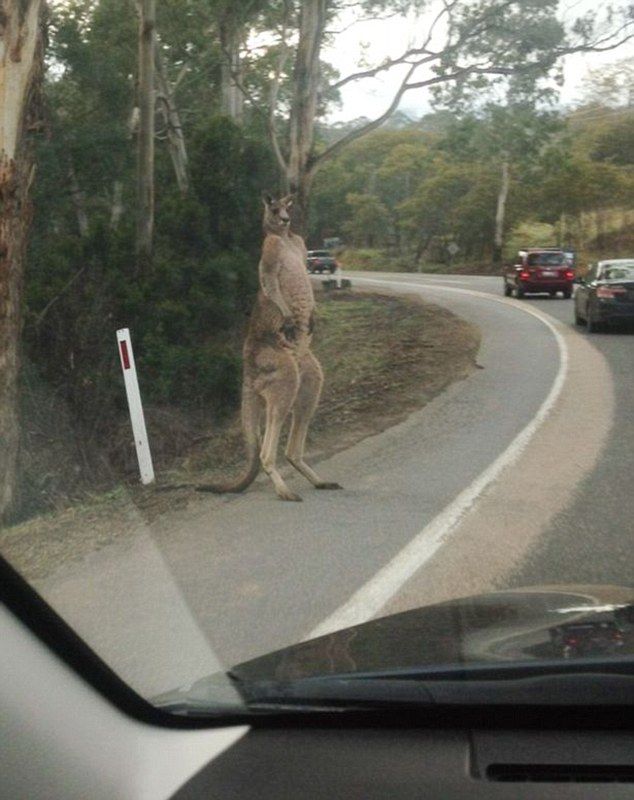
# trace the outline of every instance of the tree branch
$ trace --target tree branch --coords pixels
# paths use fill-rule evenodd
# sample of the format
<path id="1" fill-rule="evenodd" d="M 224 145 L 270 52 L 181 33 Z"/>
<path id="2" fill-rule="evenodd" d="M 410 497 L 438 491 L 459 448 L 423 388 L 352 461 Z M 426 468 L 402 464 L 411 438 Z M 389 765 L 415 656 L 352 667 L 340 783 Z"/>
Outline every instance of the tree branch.
<path id="1" fill-rule="evenodd" d="M 87 267 L 84 266 L 70 278 L 58 293 L 49 301 L 41 312 L 37 316 L 34 323 L 36 329 L 39 328 L 49 310 L 66 292 L 85 271 Z"/>
<path id="2" fill-rule="evenodd" d="M 396 109 L 400 101 L 408 86 L 408 81 L 419 65 L 415 64 L 410 67 L 407 73 L 395 95 L 390 105 L 381 116 L 361 127 L 352 131 L 331 145 L 318 155 L 311 160 L 310 167 L 311 173 L 315 170 L 317 165 L 330 158 L 343 148 L 353 141 L 363 136 L 382 125 L 392 114 Z"/>
<path id="3" fill-rule="evenodd" d="M 433 51 L 428 49 L 437 25 L 444 16 L 450 17 L 460 0 L 452 0 L 445 3 L 432 22 L 425 41 L 420 47 L 410 48 L 394 59 L 386 59 L 381 65 L 349 75 L 331 85 L 330 89 L 338 89 L 351 82 L 369 77 L 374 77 L 381 72 L 388 70 L 400 64 L 410 64 L 412 57 L 424 56 L 417 61 L 418 66 L 435 61 L 457 50 L 473 37 L 480 34 L 483 25 L 488 22 L 490 18 L 499 14 L 502 9 L 511 5 L 518 0 L 507 0 L 493 10 L 489 8 L 481 16 L 474 20 L 470 27 L 464 30 L 456 41 L 439 51 Z"/>
<path id="4" fill-rule="evenodd" d="M 369 22 L 380 22 L 402 16 L 399 12 L 395 12 L 381 16 L 372 16 L 356 19 L 342 28 L 337 30 L 327 30 L 323 33 L 327 35 L 339 35 L 349 30 L 359 24 Z"/>
<path id="5" fill-rule="evenodd" d="M 414 48 L 408 50 L 400 56 L 394 59 L 387 59 L 381 64 L 376 67 L 351 74 L 341 79 L 330 85 L 330 90 L 336 90 L 349 83 L 365 78 L 374 77 L 381 72 L 392 69 L 394 66 L 411 63 L 407 60 L 418 54 L 421 55 L 426 55 L 426 57 L 418 61 L 417 66 L 437 59 L 440 54 L 427 52 L 420 48 Z"/>
<path id="6" fill-rule="evenodd" d="M 264 119 L 267 120 L 267 116 L 264 110 L 260 106 L 253 95 L 244 84 L 240 78 L 239 74 L 230 66 L 230 73 L 233 80 L 236 86 L 246 99 L 249 101 L 250 107 Z M 227 64 L 231 65 L 231 61 L 228 52 L 225 48 L 221 48 L 223 55 L 227 60 Z"/>

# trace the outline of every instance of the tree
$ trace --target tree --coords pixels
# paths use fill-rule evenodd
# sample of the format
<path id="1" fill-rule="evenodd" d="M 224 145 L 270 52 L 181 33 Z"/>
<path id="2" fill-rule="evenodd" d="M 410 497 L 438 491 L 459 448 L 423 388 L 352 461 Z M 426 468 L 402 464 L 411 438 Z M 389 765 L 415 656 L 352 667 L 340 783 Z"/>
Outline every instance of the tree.
<path id="1" fill-rule="evenodd" d="M 48 53 L 54 68 L 47 72 L 45 86 L 47 126 L 51 136 L 39 147 L 38 160 L 44 159 L 39 170 L 40 180 L 54 174 L 58 162 L 75 171 L 78 189 L 85 201 L 84 210 L 90 228 L 104 215 L 116 231 L 126 209 L 133 220 L 136 207 L 135 156 L 130 125 L 131 113 L 136 104 L 135 79 L 137 69 L 138 21 L 128 0 L 100 0 L 97 4 L 74 0 L 53 6 L 50 16 Z M 61 225 L 66 213 L 65 194 L 56 194 L 56 201 L 45 210 Z"/>
<path id="2" fill-rule="evenodd" d="M 595 138 L 592 156 L 595 160 L 604 161 L 623 166 L 634 166 L 634 109 L 628 110 L 611 120 L 603 122 L 595 133 Z"/>
<path id="3" fill-rule="evenodd" d="M 28 140 L 28 131 L 37 129 L 39 122 L 39 90 L 42 72 L 44 39 L 42 16 L 43 0 L 0 0 L 1 31 L 0 36 L 0 519 L 6 520 L 15 504 L 16 471 L 20 434 L 18 419 L 17 400 L 22 312 L 22 294 L 25 254 L 31 211 L 30 189 L 34 176 L 34 164 Z"/>
<path id="4" fill-rule="evenodd" d="M 158 103 L 165 127 L 165 133 L 178 186 L 180 191 L 183 196 L 187 194 L 189 190 L 188 156 L 183 129 L 174 94 L 174 89 L 168 77 L 164 59 L 159 42 L 157 40 L 155 55 L 155 66 Z"/>
<path id="5" fill-rule="evenodd" d="M 349 194 L 375 196 L 386 208 L 386 218 L 393 232 L 398 232 L 398 217 L 397 206 L 412 193 L 423 175 L 430 158 L 430 137 L 418 129 L 417 125 L 410 122 L 408 126 L 396 129 L 387 126 L 353 143 L 323 165 L 316 174 L 311 199 L 309 237 L 316 247 L 322 246 L 323 237 L 343 235 L 346 222 L 353 222 L 353 207 L 346 201 Z M 329 132 L 320 132 L 321 138 L 326 138 Z M 335 135 L 341 133 L 338 126 Z"/>
<path id="6" fill-rule="evenodd" d="M 492 261 L 495 266 L 501 266 L 505 232 L 508 228 L 508 202 L 513 189 L 527 183 L 532 169 L 545 145 L 562 128 L 557 114 L 539 106 L 539 102 L 544 96 L 537 86 L 532 86 L 531 91 L 519 96 L 510 91 L 505 105 L 489 103 L 480 111 L 476 111 L 459 122 L 448 136 L 448 146 L 473 159 L 478 159 L 488 164 L 497 176 L 497 190 L 495 202 L 495 222 L 492 246 Z"/>
<path id="7" fill-rule="evenodd" d="M 152 254 L 154 219 L 154 150 L 155 128 L 155 98 L 156 17 L 155 0 L 139 0 L 138 6 L 139 12 L 138 105 L 139 109 L 137 169 L 137 231 L 136 242 L 137 272 L 141 272 L 149 264 Z"/>
<path id="8" fill-rule="evenodd" d="M 562 241 L 572 238 L 582 213 L 593 212 L 598 218 L 599 237 L 601 233 L 602 214 L 605 209 L 616 207 L 623 203 L 630 185 L 622 173 L 615 165 L 592 161 L 586 154 L 575 152 L 569 140 L 564 138 L 548 147 L 535 174 L 533 202 L 537 219 L 554 224 Z"/>
<path id="9" fill-rule="evenodd" d="M 280 13 L 279 40 L 280 62 L 273 74 L 269 105 L 269 128 L 273 146 L 285 184 L 297 197 L 297 224 L 301 231 L 306 230 L 309 197 L 316 171 L 343 148 L 383 124 L 397 109 L 405 93 L 445 85 L 459 94 L 467 90 L 477 91 L 487 84 L 505 81 L 514 75 L 518 86 L 524 79 L 530 82 L 538 75 L 555 73 L 560 58 L 569 53 L 614 48 L 632 36 L 633 19 L 626 8 L 619 17 L 610 8 L 601 22 L 593 13 L 577 19 L 567 31 L 556 16 L 557 0 L 486 0 L 476 3 L 445 2 L 440 5 L 432 22 L 420 36 L 419 41 L 396 56 L 374 66 L 363 67 L 351 75 L 327 80 L 321 55 L 325 42 L 331 38 L 328 27 L 345 5 L 329 0 L 304 0 L 299 4 L 284 0 Z M 322 148 L 317 147 L 315 136 L 316 117 L 321 98 L 331 96 L 346 85 L 375 78 L 390 70 L 400 70 L 400 82 L 385 112 Z M 359 15 L 411 10 L 430 13 L 430 6 L 421 0 L 367 0 L 356 4 Z M 278 102 L 291 46 L 293 66 L 287 113 L 282 121 Z"/>
<path id="10" fill-rule="evenodd" d="M 244 108 L 244 94 L 241 87 L 244 76 L 242 53 L 248 33 L 248 23 L 262 4 L 262 0 L 247 0 L 237 3 L 232 0 L 216 0 L 215 9 L 219 41 L 222 55 L 221 72 L 221 111 L 235 122 L 241 124 L 243 120 Z"/>
<path id="11" fill-rule="evenodd" d="M 352 220 L 343 228 L 350 238 L 352 243 L 368 247 L 373 247 L 389 233 L 390 225 L 389 212 L 376 196 L 368 194 L 356 194 L 352 193 L 345 199 L 352 212 Z"/>
<path id="12" fill-rule="evenodd" d="M 583 104 L 589 106 L 596 105 L 603 108 L 634 107 L 634 58 L 623 58 L 599 69 L 590 70 L 583 82 Z"/>
<path id="13" fill-rule="evenodd" d="M 418 264 L 425 252 L 435 240 L 441 247 L 450 240 L 455 240 L 456 228 L 460 216 L 458 210 L 462 198 L 469 193 L 477 181 L 473 166 L 464 163 L 460 164 L 453 163 L 443 156 L 439 156 L 435 160 L 428 176 L 421 181 L 411 196 L 399 206 L 400 225 L 404 233 L 416 249 L 415 259 Z M 444 252 L 438 259 L 444 260 Z"/>

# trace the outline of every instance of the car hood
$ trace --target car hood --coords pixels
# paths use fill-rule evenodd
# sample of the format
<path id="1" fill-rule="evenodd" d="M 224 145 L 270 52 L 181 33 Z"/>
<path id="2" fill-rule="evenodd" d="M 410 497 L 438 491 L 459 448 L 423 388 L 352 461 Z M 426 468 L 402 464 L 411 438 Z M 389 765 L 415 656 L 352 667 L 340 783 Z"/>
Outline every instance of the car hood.
<path id="1" fill-rule="evenodd" d="M 634 655 L 634 589 L 612 586 L 543 586 L 467 597 L 427 606 L 380 618 L 291 646 L 254 659 L 232 668 L 231 673 L 241 680 L 285 680 L 331 674 L 402 670 L 424 667 L 470 665 L 505 662 L 520 662 L 620 655 Z"/>
<path id="2" fill-rule="evenodd" d="M 239 698 L 235 687 L 266 683 L 294 682 L 305 678 L 382 673 L 450 671 L 455 674 L 456 669 L 497 664 L 557 663 L 566 659 L 610 658 L 634 655 L 634 589 L 615 586 L 544 586 L 496 592 L 462 598 L 383 617 L 290 646 L 233 666 L 227 673 L 216 673 L 187 686 L 152 699 L 158 706 L 177 708 L 184 706 L 234 708 Z"/>

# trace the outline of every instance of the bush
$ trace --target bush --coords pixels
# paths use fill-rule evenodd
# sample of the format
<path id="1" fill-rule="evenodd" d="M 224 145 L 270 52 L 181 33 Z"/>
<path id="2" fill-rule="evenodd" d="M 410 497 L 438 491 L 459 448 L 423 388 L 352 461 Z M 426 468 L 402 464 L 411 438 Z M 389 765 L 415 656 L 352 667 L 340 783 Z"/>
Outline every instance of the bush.
<path id="1" fill-rule="evenodd" d="M 344 269 L 353 270 L 400 272 L 418 272 L 415 262 L 414 255 L 396 255 L 392 252 L 383 250 L 366 248 L 362 249 L 346 248 L 337 256 Z"/>

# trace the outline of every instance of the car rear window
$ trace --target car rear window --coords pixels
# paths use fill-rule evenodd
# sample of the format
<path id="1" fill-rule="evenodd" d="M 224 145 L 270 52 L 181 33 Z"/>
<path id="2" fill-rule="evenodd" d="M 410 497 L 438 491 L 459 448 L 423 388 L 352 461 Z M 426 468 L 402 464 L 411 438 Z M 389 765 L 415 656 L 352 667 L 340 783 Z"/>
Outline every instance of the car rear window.
<path id="1" fill-rule="evenodd" d="M 634 281 L 634 264 L 626 266 L 618 266 L 606 268 L 603 274 L 604 279 L 608 280 L 627 281 Z"/>
<path id="2" fill-rule="evenodd" d="M 327 251 L 311 251 L 310 253 L 309 251 L 309 256 L 316 257 L 329 257 L 330 253 Z"/>
<path id="3" fill-rule="evenodd" d="M 560 252 L 555 253 L 534 253 L 528 255 L 528 264 L 532 266 L 549 266 L 564 265 L 566 261 L 564 254 Z"/>

